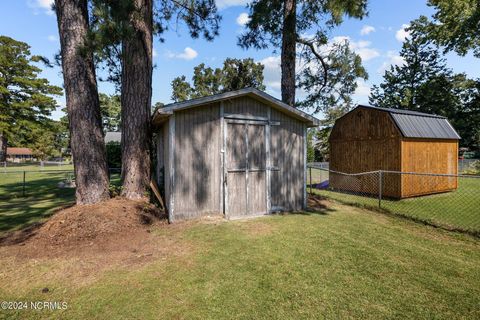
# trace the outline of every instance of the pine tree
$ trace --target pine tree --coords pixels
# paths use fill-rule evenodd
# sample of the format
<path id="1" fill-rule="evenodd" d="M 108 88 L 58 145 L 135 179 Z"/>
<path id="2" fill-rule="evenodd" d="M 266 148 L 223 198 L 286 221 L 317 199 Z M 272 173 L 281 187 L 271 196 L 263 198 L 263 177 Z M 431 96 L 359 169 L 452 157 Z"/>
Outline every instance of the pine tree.
<path id="1" fill-rule="evenodd" d="M 5 161 L 7 143 L 25 146 L 27 143 L 31 143 L 34 136 L 33 131 L 38 128 L 48 129 L 48 117 L 58 105 L 52 96 L 61 95 L 62 91 L 60 87 L 50 85 L 47 79 L 38 77 L 42 70 L 36 64 L 45 59 L 39 56 L 31 55 L 29 45 L 5 36 L 0 36 L 0 162 Z"/>
<path id="2" fill-rule="evenodd" d="M 107 80 L 114 81 L 121 89 L 122 113 L 122 195 L 131 199 L 144 198 L 149 187 L 151 164 L 150 154 L 151 134 L 150 126 L 152 81 L 152 43 L 154 34 L 160 36 L 168 28 L 170 19 L 184 22 L 193 38 L 197 38 L 201 35 L 208 40 L 212 40 L 218 33 L 220 17 L 216 13 L 216 7 L 214 2 L 210 0 L 172 1 L 158 1 L 153 5 L 154 0 L 125 0 L 121 1 L 107 0 L 93 0 L 92 30 L 89 34 L 90 49 L 94 51 L 99 61 L 103 61 L 105 67 L 110 72 Z"/>
<path id="3" fill-rule="evenodd" d="M 92 204 L 109 198 L 109 180 L 104 139 L 101 120 L 99 100 L 93 55 L 86 48 L 86 35 L 89 31 L 89 22 L 87 0 L 56 0 L 55 4 L 61 47 L 61 59 L 66 97 L 71 146 L 74 165 L 76 188 L 76 204 Z"/>
<path id="4" fill-rule="evenodd" d="M 250 20 L 246 25 L 247 30 L 239 39 L 239 45 L 244 48 L 267 49 L 270 45 L 281 50 L 281 66 L 282 76 L 281 81 L 282 101 L 290 105 L 295 105 L 297 46 L 303 47 L 302 56 L 310 61 L 315 60 L 318 67 L 324 75 L 325 85 L 327 81 L 328 59 L 320 53 L 319 48 L 327 44 L 329 31 L 342 23 L 344 17 L 361 18 L 366 15 L 367 0 L 331 0 L 323 1 L 301 0 L 254 0 L 249 5 L 250 11 L 249 16 Z M 307 32 L 311 33 L 313 28 L 314 36 L 304 36 Z"/>

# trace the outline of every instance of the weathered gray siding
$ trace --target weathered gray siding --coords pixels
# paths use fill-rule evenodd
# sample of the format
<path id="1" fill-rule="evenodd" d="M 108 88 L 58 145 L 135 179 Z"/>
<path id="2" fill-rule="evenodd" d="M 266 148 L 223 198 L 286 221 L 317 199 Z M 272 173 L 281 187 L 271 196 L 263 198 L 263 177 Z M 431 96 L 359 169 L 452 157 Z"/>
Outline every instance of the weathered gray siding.
<path id="1" fill-rule="evenodd" d="M 304 166 L 303 133 L 304 127 L 303 123 L 280 112 L 273 109 L 271 111 L 271 120 L 280 122 L 280 125 L 275 125 L 271 126 L 270 140 L 271 144 L 270 149 L 272 166 L 277 169 L 271 172 L 271 206 L 274 211 L 277 208 L 288 210 L 301 210 L 303 205 L 304 175 Z"/>
<path id="2" fill-rule="evenodd" d="M 170 211 L 172 221 L 193 218 L 209 214 L 222 214 L 224 194 L 223 187 L 223 169 L 222 150 L 224 146 L 231 152 L 226 152 L 226 168 L 244 167 L 241 162 L 243 158 L 249 157 L 249 171 L 247 180 L 234 177 L 246 175 L 242 173 L 228 172 L 227 216 L 231 217 L 238 216 L 237 212 L 260 214 L 270 210 L 301 210 L 304 199 L 304 123 L 249 97 L 241 97 L 226 101 L 184 110 L 175 111 L 168 121 L 162 125 L 158 139 L 157 151 L 165 156 L 158 160 L 160 165 L 164 164 L 166 203 Z M 239 122 L 238 128 L 245 128 L 247 142 L 250 146 L 248 152 L 231 146 L 244 143 L 233 130 Z M 228 137 L 224 139 L 224 133 L 222 129 L 222 110 L 226 118 L 224 125 L 230 130 Z M 265 173 L 265 163 L 273 170 Z M 272 123 L 267 126 L 269 117 Z M 235 155 L 231 150 L 238 150 Z M 266 162 L 270 157 L 270 163 Z"/>
<path id="3" fill-rule="evenodd" d="M 269 107 L 256 100 L 249 97 L 241 97 L 224 102 L 224 114 L 239 114 L 247 116 L 262 117 L 267 117 L 267 110 Z"/>
<path id="4" fill-rule="evenodd" d="M 175 136 L 174 159 L 174 219 L 182 219 L 195 217 L 207 214 L 221 213 L 220 203 L 221 191 L 221 162 L 220 143 L 221 139 L 220 132 L 220 112 L 219 103 L 207 106 L 175 112 Z"/>

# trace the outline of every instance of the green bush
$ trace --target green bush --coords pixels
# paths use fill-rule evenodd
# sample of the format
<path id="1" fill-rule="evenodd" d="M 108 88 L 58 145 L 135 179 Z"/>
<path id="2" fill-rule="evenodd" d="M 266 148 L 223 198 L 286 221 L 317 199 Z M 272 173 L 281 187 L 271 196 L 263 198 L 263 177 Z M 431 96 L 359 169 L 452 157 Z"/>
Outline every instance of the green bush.
<path id="1" fill-rule="evenodd" d="M 107 161 L 109 169 L 110 168 L 121 168 L 121 147 L 119 142 L 110 141 L 106 145 Z"/>

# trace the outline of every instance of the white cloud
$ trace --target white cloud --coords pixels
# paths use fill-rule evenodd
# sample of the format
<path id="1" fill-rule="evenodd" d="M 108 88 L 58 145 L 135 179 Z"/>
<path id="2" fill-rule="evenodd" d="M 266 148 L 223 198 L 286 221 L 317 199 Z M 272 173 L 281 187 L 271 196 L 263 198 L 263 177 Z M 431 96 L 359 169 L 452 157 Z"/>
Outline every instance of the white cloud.
<path id="1" fill-rule="evenodd" d="M 264 81 L 267 86 L 274 90 L 281 90 L 281 68 L 280 66 L 281 60 L 280 56 L 270 56 L 259 61 L 264 65 Z"/>
<path id="2" fill-rule="evenodd" d="M 28 0 L 27 3 L 29 7 L 34 9 L 34 13 L 38 15 L 38 10 L 42 10 L 45 13 L 49 15 L 53 15 L 55 13 L 52 9 L 52 5 L 54 4 L 54 0 Z"/>
<path id="3" fill-rule="evenodd" d="M 219 10 L 221 10 L 229 7 L 238 6 L 246 6 L 249 2 L 249 0 L 216 0 L 216 5 Z"/>
<path id="4" fill-rule="evenodd" d="M 57 42 L 58 40 L 58 38 L 54 35 L 50 35 L 46 38 L 51 42 Z"/>
<path id="5" fill-rule="evenodd" d="M 247 24 L 250 20 L 249 15 L 246 13 L 242 13 L 237 17 L 236 21 L 238 25 L 243 26 Z"/>
<path id="6" fill-rule="evenodd" d="M 186 47 L 182 53 L 179 53 L 167 52 L 167 55 L 166 53 L 167 58 L 175 59 L 190 60 L 191 60 L 197 57 L 198 56 L 198 52 L 193 49 L 189 47 Z"/>
<path id="7" fill-rule="evenodd" d="M 402 66 L 405 62 L 404 58 L 399 55 L 394 51 L 388 51 L 386 55 L 387 59 L 380 67 L 377 71 L 379 74 L 383 74 L 386 70 L 390 68 L 390 66 Z"/>
<path id="8" fill-rule="evenodd" d="M 362 97 L 364 98 L 369 96 L 371 88 L 370 87 L 364 80 L 360 80 L 360 79 L 356 81 L 357 87 L 354 94 L 359 98 Z"/>
<path id="9" fill-rule="evenodd" d="M 373 26 L 365 25 L 365 27 L 364 25 L 360 31 L 360 34 L 363 35 L 367 35 L 373 32 L 375 32 L 375 28 Z"/>
<path id="10" fill-rule="evenodd" d="M 158 54 L 156 50 L 155 49 L 154 47 L 152 50 L 152 58 L 154 58 L 158 56 Z"/>
<path id="11" fill-rule="evenodd" d="M 404 30 L 410 26 L 407 24 L 402 24 L 401 28 L 400 29 L 396 31 L 395 38 L 396 36 L 397 41 L 402 42 L 406 40 L 410 35 L 410 33 L 411 32 Z"/>
<path id="12" fill-rule="evenodd" d="M 356 41 L 353 41 L 350 37 L 346 36 L 335 36 L 332 41 L 335 43 L 338 43 L 347 40 L 349 41 L 350 49 L 356 52 L 362 59 L 362 61 L 367 61 L 377 57 L 381 55 L 380 54 L 377 49 L 370 47 L 372 42 L 363 40 Z"/>

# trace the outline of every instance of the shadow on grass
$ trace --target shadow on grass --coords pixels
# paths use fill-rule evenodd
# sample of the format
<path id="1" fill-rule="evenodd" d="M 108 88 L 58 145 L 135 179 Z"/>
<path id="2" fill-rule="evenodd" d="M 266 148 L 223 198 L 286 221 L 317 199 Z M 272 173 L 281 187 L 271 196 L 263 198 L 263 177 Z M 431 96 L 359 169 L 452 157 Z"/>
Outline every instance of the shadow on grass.
<path id="1" fill-rule="evenodd" d="M 328 205 L 327 198 L 322 196 L 310 194 L 309 196 L 308 194 L 307 208 L 306 210 L 297 212 L 293 212 L 292 214 L 303 215 L 327 215 L 331 213 L 337 211 Z"/>
<path id="2" fill-rule="evenodd" d="M 0 233 L 28 228 L 40 222 L 62 207 L 73 205 L 75 189 L 71 188 L 62 189 L 57 186 L 58 182 L 64 180 L 62 175 L 52 175 L 42 176 L 38 175 L 34 180 L 29 181 L 26 191 L 26 196 L 24 197 L 13 192 L 8 199 L 0 199 Z M 2 190 L 12 190 L 16 185 L 16 183 L 2 185 Z"/>

